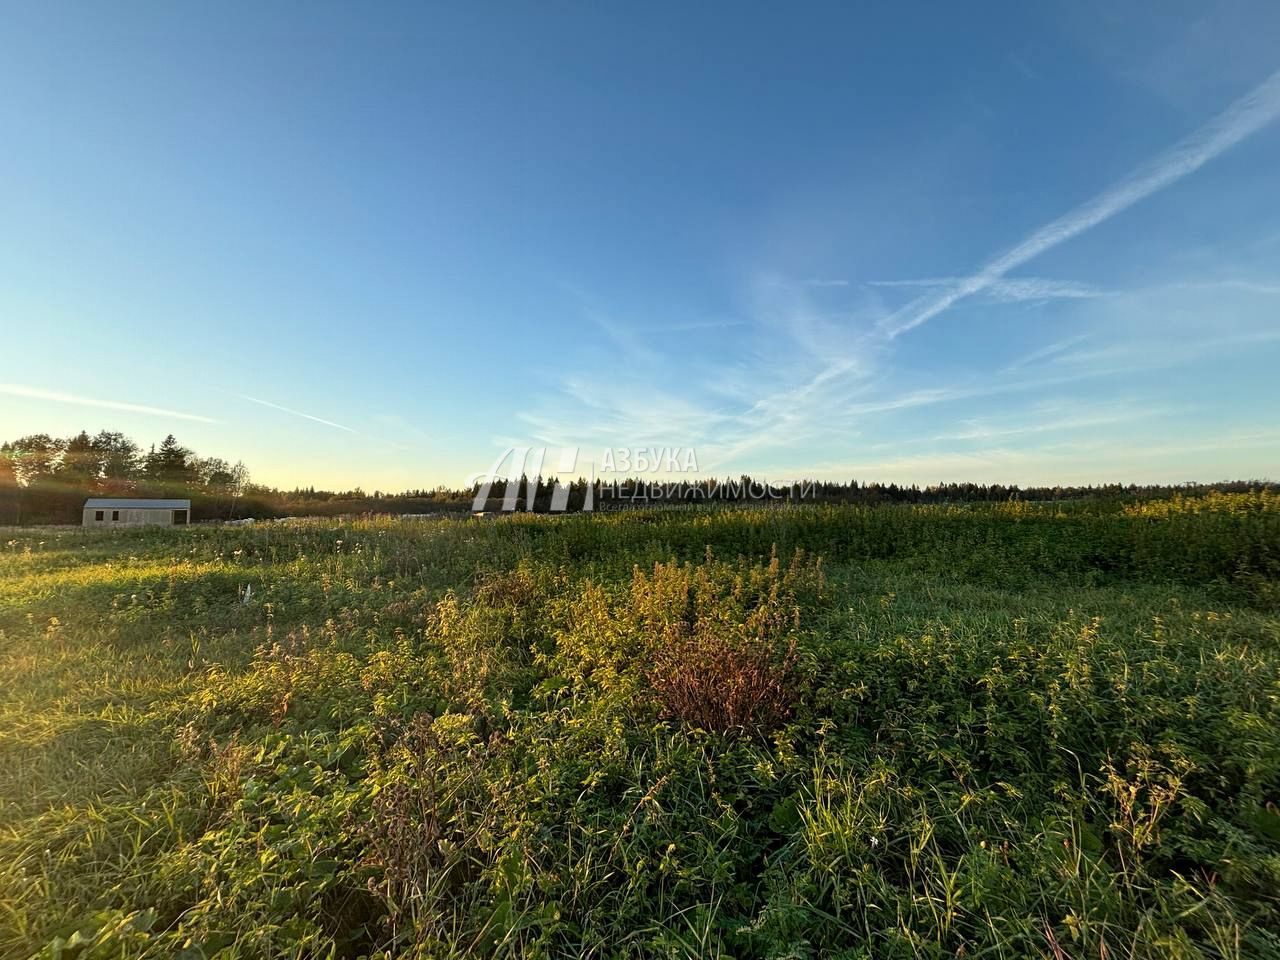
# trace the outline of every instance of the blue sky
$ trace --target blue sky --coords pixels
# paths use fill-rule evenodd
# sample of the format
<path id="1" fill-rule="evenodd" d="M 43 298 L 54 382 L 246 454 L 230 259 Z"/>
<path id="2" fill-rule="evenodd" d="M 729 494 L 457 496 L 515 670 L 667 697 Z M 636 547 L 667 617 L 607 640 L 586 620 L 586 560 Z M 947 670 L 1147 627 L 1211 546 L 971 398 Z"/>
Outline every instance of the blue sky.
<path id="1" fill-rule="evenodd" d="M 1280 4 L 1133 4 L 1071 4 L 909 5 L 633 5 L 29 4 L 7 8 L 0 51 L 0 436 L 114 428 L 150 443 L 171 432 L 203 454 L 244 459 L 259 482 L 392 489 L 461 483 L 512 444 L 694 448 L 704 473 L 919 482 L 966 480 L 1024 484 L 1280 477 Z"/>

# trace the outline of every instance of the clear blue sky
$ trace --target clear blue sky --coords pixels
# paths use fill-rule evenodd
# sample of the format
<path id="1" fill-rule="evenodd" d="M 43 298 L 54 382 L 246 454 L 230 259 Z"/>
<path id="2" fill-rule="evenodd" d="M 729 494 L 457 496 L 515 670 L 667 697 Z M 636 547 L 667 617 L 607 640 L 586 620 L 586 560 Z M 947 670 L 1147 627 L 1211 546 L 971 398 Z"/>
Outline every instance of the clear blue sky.
<path id="1" fill-rule="evenodd" d="M 695 447 L 703 471 L 895 481 L 1074 482 L 1280 476 L 1280 4 L 1262 3 L 781 5 L 775 4 L 8 4 L 0 48 L 0 436 L 115 427 L 148 444 L 171 432 L 203 454 L 242 459 L 262 482 L 393 489 L 463 482 L 510 444 Z"/>

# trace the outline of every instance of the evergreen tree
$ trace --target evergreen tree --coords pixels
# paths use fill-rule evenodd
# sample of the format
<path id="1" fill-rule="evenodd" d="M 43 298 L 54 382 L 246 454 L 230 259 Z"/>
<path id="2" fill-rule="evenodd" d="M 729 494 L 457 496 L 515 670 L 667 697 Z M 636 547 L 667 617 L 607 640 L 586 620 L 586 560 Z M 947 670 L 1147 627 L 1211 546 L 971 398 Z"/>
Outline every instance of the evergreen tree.
<path id="1" fill-rule="evenodd" d="M 78 486 L 86 486 L 100 477 L 100 464 L 90 436 L 84 430 L 65 441 L 63 453 L 56 474 L 59 481 Z"/>
<path id="2" fill-rule="evenodd" d="M 171 433 L 162 442 L 158 450 L 154 449 L 147 457 L 146 471 L 148 478 L 157 482 L 173 484 L 188 484 L 193 479 L 192 452 L 178 443 Z"/>

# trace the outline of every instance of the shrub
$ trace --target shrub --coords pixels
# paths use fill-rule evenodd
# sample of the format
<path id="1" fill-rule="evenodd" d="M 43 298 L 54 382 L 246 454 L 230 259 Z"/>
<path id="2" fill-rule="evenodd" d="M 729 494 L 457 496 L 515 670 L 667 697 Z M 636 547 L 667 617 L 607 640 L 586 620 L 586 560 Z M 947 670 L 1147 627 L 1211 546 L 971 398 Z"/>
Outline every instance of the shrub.
<path id="1" fill-rule="evenodd" d="M 769 730 L 789 716 L 794 698 L 792 674 L 796 659 L 794 636 L 779 650 L 771 643 L 722 634 L 694 635 L 658 649 L 648 677 L 666 715 L 696 727 L 719 732 Z"/>
<path id="2" fill-rule="evenodd" d="M 655 564 L 651 578 L 638 571 L 633 575 L 631 606 L 648 636 L 649 665 L 644 672 L 664 715 L 699 728 L 719 732 L 767 732 L 789 716 L 796 696 L 793 675 L 797 660 L 796 643 L 799 620 L 798 594 L 809 592 L 820 596 L 824 583 L 820 563 L 810 563 L 799 550 L 784 572 L 775 552 L 768 565 L 740 563 L 733 565 L 717 562 L 709 554 L 702 565 Z"/>

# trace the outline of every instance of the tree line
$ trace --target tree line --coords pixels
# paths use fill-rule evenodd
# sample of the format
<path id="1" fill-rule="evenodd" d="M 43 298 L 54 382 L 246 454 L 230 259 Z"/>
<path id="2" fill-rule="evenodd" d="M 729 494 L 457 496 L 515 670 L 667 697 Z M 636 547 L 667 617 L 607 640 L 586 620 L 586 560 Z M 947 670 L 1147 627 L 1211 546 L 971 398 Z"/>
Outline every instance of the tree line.
<path id="1" fill-rule="evenodd" d="M 584 477 L 568 484 L 567 511 L 581 510 L 588 501 L 596 511 L 670 505 L 799 503 L 860 505 L 993 503 L 1010 501 L 1059 502 L 1083 500 L 1127 501 L 1167 497 L 1175 493 L 1185 496 L 1201 496 L 1209 492 L 1247 492 L 1261 489 L 1280 490 L 1280 485 L 1264 480 L 1250 480 L 1173 484 L 1120 484 L 1032 486 L 946 482 L 928 485 L 849 481 L 800 480 L 781 485 L 747 476 L 685 480 L 642 478 L 588 482 Z M 513 501 L 517 510 L 553 511 L 558 483 L 555 479 L 521 477 L 517 479 L 495 479 L 483 507 L 489 511 L 502 511 Z M 478 487 L 454 495 L 471 499 Z"/>
<path id="2" fill-rule="evenodd" d="M 79 522 L 84 500 L 89 497 L 179 497 L 193 499 L 193 512 L 208 517 L 235 517 L 238 502 L 249 487 L 247 470 L 242 462 L 231 463 L 219 457 L 201 457 L 179 443 L 172 434 L 144 451 L 136 442 L 119 432 L 102 430 L 94 436 L 85 431 L 63 439 L 46 434 L 33 434 L 0 444 L 0 523 L 21 524 Z"/>
<path id="3" fill-rule="evenodd" d="M 0 525 L 78 523 L 87 497 L 178 497 L 191 500 L 193 520 L 377 513 L 463 513 L 469 511 L 482 487 L 409 489 L 399 493 L 322 490 L 313 486 L 284 490 L 251 483 L 244 463 L 197 455 L 171 435 L 145 449 L 120 432 L 103 430 L 92 436 L 86 430 L 65 439 L 37 433 L 0 444 Z M 1030 486 L 944 482 L 927 486 L 858 481 L 802 481 L 778 486 L 743 475 L 737 478 L 588 480 L 579 477 L 558 494 L 559 480 L 541 477 L 496 478 L 489 487 L 483 508 L 497 512 L 505 508 L 509 486 L 517 510 L 605 510 L 669 504 L 794 502 L 871 505 L 883 503 L 938 504 L 1018 500 L 1143 499 L 1177 494 L 1200 495 L 1210 491 L 1233 492 L 1280 488 L 1269 481 L 1228 481 L 1206 484 L 1125 484 Z"/>

